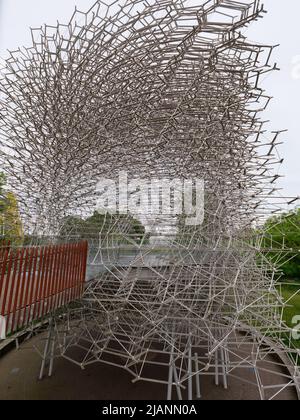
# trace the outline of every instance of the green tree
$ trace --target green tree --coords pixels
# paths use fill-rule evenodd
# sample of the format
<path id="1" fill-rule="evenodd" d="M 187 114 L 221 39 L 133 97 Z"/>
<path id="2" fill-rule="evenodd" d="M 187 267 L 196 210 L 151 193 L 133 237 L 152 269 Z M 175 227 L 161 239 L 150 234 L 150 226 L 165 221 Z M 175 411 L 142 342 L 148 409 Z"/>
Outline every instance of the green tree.
<path id="1" fill-rule="evenodd" d="M 5 180 L 6 182 L 4 174 L 0 172 L 0 215 L 4 212 L 5 208 L 5 194 L 4 192 Z"/>
<path id="2" fill-rule="evenodd" d="M 270 218 L 265 225 L 265 232 L 264 247 L 268 259 L 283 272 L 285 278 L 300 280 L 300 208 L 292 212 L 284 214 L 280 216 Z"/>
<path id="3" fill-rule="evenodd" d="M 99 235 L 104 236 L 109 234 L 113 235 L 115 240 L 119 242 L 126 242 L 126 236 L 140 244 L 145 234 L 145 227 L 136 219 L 130 215 L 111 214 L 109 213 L 104 214 L 94 211 L 94 213 L 85 219 L 75 216 L 68 216 L 63 219 L 60 234 L 61 238 L 66 238 L 78 240 L 79 239 L 98 239 Z M 143 243 L 146 243 L 150 240 L 147 234 Z"/>
<path id="4" fill-rule="evenodd" d="M 2 238 L 11 242 L 16 245 L 21 245 L 23 242 L 23 232 L 18 205 L 17 199 L 13 193 L 9 191 L 5 191 L 4 187 L 6 180 L 4 174 L 0 173 L 0 234 Z"/>
<path id="5" fill-rule="evenodd" d="M 60 236 L 65 237 L 69 237 L 69 238 L 77 240 L 82 239 L 86 237 L 86 221 L 77 216 L 68 216 L 63 219 L 63 220 L 61 224 Z"/>

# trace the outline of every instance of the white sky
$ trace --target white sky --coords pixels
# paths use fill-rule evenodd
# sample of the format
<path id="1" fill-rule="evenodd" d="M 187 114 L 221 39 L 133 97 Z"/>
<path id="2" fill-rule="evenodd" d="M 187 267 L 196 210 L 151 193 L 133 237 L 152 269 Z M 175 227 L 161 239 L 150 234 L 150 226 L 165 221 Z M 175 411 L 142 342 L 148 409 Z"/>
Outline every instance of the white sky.
<path id="1" fill-rule="evenodd" d="M 281 72 L 274 72 L 265 78 L 263 85 L 269 95 L 274 97 L 263 119 L 272 121 L 268 127 L 273 130 L 289 129 L 281 138 L 285 143 L 280 149 L 280 154 L 285 160 L 280 172 L 286 177 L 279 182 L 285 196 L 300 196 L 300 117 L 299 113 L 300 91 L 300 33 L 299 28 L 300 0 L 264 0 L 265 7 L 268 11 L 264 18 L 252 24 L 248 32 L 249 39 L 265 44 L 282 44 L 274 52 L 273 58 L 281 68 Z M 95 0 L 0 0 L 0 57 L 5 57 L 7 49 L 13 50 L 20 46 L 29 45 L 31 40 L 29 27 L 38 27 L 45 23 L 55 24 L 57 20 L 63 23 L 68 21 L 76 5 L 81 10 L 85 11 L 93 4 Z"/>

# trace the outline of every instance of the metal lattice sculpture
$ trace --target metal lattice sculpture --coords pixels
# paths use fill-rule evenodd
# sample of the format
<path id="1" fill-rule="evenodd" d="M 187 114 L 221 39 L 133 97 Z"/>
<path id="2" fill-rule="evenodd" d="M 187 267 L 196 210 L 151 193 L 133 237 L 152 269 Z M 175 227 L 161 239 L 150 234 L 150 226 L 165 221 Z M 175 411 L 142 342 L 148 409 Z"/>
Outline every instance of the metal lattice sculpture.
<path id="1" fill-rule="evenodd" d="M 274 183 L 278 177 L 274 170 L 280 161 L 275 153 L 279 132 L 270 140 L 266 140 L 260 112 L 264 110 L 270 99 L 259 86 L 260 76 L 274 69 L 269 63 L 273 47 L 251 43 L 240 31 L 264 13 L 259 1 L 212 0 L 204 2 L 188 0 L 121 0 L 108 5 L 99 0 L 86 14 L 76 11 L 67 25 L 47 26 L 32 31 L 33 46 L 11 53 L 2 72 L 1 87 L 1 164 L 7 174 L 11 189 L 17 194 L 24 226 L 35 244 L 42 237 L 72 239 L 79 236 L 75 218 L 86 218 L 95 208 L 95 186 L 100 177 L 113 178 L 123 169 L 132 177 L 154 178 L 205 179 L 205 217 L 202 226 L 185 227 L 180 218 L 142 215 L 152 240 L 147 244 L 130 235 L 130 216 L 113 215 L 110 229 L 95 229 L 85 234 L 90 246 L 89 266 L 94 268 L 93 280 L 88 283 L 83 299 L 63 313 L 52 314 L 44 358 L 61 355 L 83 367 L 94 362 L 108 363 L 127 369 L 136 381 L 143 380 L 165 383 L 171 399 L 173 387 L 180 399 L 187 383 L 190 399 L 193 395 L 193 379 L 199 398 L 201 375 L 213 375 L 227 387 L 230 376 L 238 377 L 256 386 L 262 398 L 274 398 L 289 387 L 299 387 L 299 350 L 291 348 L 290 329 L 281 321 L 282 301 L 276 286 L 276 269 L 265 257 L 264 234 L 255 229 L 270 215 L 280 211 L 287 200 L 279 197 Z M 162 366 L 161 377 L 153 377 L 151 365 Z M 75 346 L 83 353 L 78 359 L 71 355 Z M 66 220 L 74 222 L 72 229 L 64 229 Z M 161 228 L 164 232 L 162 244 L 157 238 Z M 281 362 L 274 361 L 273 354 L 281 355 Z M 124 260 L 124 249 L 128 254 L 129 244 L 131 255 Z M 284 245 L 278 246 L 284 255 Z"/>

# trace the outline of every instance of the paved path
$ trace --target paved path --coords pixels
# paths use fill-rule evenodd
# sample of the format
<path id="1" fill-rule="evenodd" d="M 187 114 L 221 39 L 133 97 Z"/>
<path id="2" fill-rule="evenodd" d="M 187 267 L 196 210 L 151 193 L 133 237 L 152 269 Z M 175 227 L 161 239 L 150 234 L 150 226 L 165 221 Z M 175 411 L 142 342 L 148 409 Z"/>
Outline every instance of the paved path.
<path id="1" fill-rule="evenodd" d="M 0 358 L 0 400 L 12 399 L 25 400 L 54 400 L 58 399 L 75 400 L 108 400 L 112 399 L 123 400 L 162 400 L 166 398 L 166 386 L 145 382 L 131 384 L 131 377 L 125 370 L 97 363 L 89 366 L 83 370 L 68 361 L 61 358 L 55 360 L 53 377 L 46 377 L 41 381 L 37 380 L 41 361 L 39 355 L 31 348 L 37 338 L 22 345 L 21 350 L 12 350 Z M 203 394 L 203 399 L 210 400 L 259 400 L 258 389 L 233 378 L 229 378 L 229 389 L 225 390 L 221 387 L 216 387 L 211 376 L 201 378 Z M 296 394 L 291 387 L 282 392 L 278 398 L 282 400 L 297 400 Z"/>

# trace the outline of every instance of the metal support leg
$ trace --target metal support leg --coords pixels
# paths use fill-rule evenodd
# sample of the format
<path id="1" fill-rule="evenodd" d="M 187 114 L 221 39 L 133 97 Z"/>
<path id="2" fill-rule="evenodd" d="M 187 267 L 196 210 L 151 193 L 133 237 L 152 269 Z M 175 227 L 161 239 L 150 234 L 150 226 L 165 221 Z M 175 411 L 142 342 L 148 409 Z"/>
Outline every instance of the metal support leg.
<path id="1" fill-rule="evenodd" d="M 52 330 L 53 328 L 52 323 L 52 319 L 50 319 L 49 324 L 49 329 L 48 334 L 45 345 L 43 357 L 40 370 L 39 378 L 40 380 L 43 378 L 44 372 L 45 367 L 49 352 L 49 348 L 51 340 L 52 334 Z"/>
<path id="2" fill-rule="evenodd" d="M 52 339 L 50 353 L 50 359 L 48 375 L 50 377 L 52 376 L 54 360 L 55 340 L 55 336 L 52 335 Z"/>
<path id="3" fill-rule="evenodd" d="M 62 354 L 64 354 L 66 350 L 67 337 L 67 333 L 65 332 L 64 332 L 63 337 L 63 343 L 62 350 Z"/>
<path id="4" fill-rule="evenodd" d="M 181 389 L 179 383 L 179 381 L 177 371 L 175 364 L 173 364 L 173 371 L 174 379 L 176 384 L 176 388 L 178 400 L 182 400 L 182 396 Z"/>
<path id="5" fill-rule="evenodd" d="M 173 376 L 174 369 L 173 362 L 173 348 L 170 355 L 169 368 L 168 386 L 167 396 L 167 400 L 170 401 L 172 398 L 172 394 Z"/>
<path id="6" fill-rule="evenodd" d="M 218 349 L 216 349 L 215 354 L 215 385 L 218 386 L 219 386 L 219 366 L 218 353 Z"/>
<path id="7" fill-rule="evenodd" d="M 224 389 L 228 389 L 227 376 L 227 365 L 226 361 L 225 350 L 222 348 L 220 351 L 221 355 L 222 371 L 223 383 Z"/>
<path id="8" fill-rule="evenodd" d="M 201 397 L 200 379 L 199 366 L 198 357 L 198 353 L 195 353 L 195 360 L 194 358 L 195 364 L 195 370 L 196 374 L 195 378 L 196 384 L 196 395 L 199 400 Z"/>
<path id="9" fill-rule="evenodd" d="M 191 341 L 189 341 L 188 361 L 188 400 L 192 400 L 193 398 L 193 377 L 192 358 L 192 350 Z"/>

